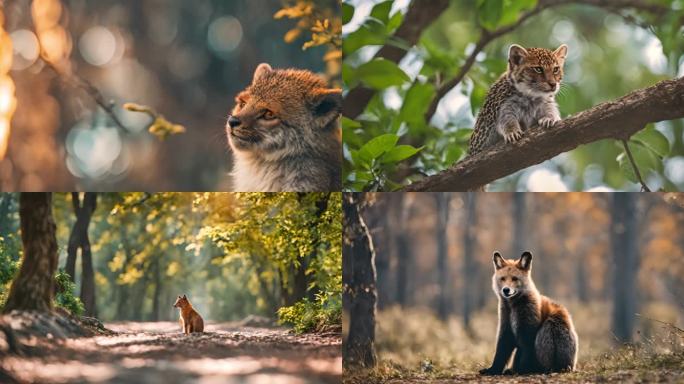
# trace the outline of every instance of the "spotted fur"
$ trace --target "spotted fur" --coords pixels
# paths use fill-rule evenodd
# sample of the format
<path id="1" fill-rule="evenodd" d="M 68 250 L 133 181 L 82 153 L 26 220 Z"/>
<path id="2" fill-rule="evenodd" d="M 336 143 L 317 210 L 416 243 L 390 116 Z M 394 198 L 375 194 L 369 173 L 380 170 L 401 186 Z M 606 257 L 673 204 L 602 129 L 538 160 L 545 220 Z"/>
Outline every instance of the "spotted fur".
<path id="1" fill-rule="evenodd" d="M 514 43 L 509 50 L 508 69 L 492 86 L 478 115 L 469 145 L 469 154 L 473 155 L 501 141 L 514 142 L 521 138 L 525 130 L 532 126 L 550 127 L 561 119 L 554 96 L 558 92 L 563 75 L 563 66 L 567 52 L 567 45 L 562 45 L 554 51 L 541 48 L 524 48 Z"/>
<path id="2" fill-rule="evenodd" d="M 575 369 L 578 346 L 578 338 L 569 312 L 561 305 L 540 294 L 531 277 L 532 254 L 525 251 L 518 260 L 504 260 L 499 253 L 495 252 L 493 258 L 495 270 L 492 280 L 492 286 L 499 300 L 499 324 L 497 332 L 497 342 L 495 355 L 491 367 L 479 371 L 483 375 L 499 375 L 505 373 L 527 374 L 571 371 Z M 514 352 L 512 367 L 504 372 L 504 370 Z"/>
<path id="3" fill-rule="evenodd" d="M 342 99 L 340 89 L 329 89 L 323 79 L 306 70 L 288 69 L 273 69 L 267 64 L 262 64 L 256 69 L 252 83 L 236 97 L 236 104 L 226 126 L 227 137 L 234 156 L 234 168 L 232 173 L 235 191 L 293 191 L 300 192 L 341 190 L 341 160 L 342 154 L 339 121 Z"/>

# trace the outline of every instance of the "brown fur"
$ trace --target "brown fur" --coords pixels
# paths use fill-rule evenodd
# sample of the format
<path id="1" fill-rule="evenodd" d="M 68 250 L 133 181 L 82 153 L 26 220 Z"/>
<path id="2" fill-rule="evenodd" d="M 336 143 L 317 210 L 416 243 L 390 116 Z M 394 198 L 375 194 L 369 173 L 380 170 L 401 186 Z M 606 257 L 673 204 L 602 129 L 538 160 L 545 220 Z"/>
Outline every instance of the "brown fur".
<path id="1" fill-rule="evenodd" d="M 539 293 L 531 277 L 531 268 L 532 254 L 525 251 L 518 260 L 505 260 L 495 251 L 493 259 L 495 270 L 492 280 L 493 288 L 499 299 L 499 324 L 497 332 L 497 343 L 494 361 L 489 368 L 481 370 L 480 374 L 489 374 L 516 373 L 521 374 L 571 371 L 575 369 L 578 340 L 570 314 L 565 308 Z M 515 355 L 511 369 L 503 371 L 515 350 Z"/>
<path id="2" fill-rule="evenodd" d="M 252 83 L 236 97 L 236 104 L 226 126 L 227 135 L 235 160 L 233 175 L 235 191 L 293 191 L 300 192 L 341 190 L 341 167 L 342 159 L 341 130 L 339 123 L 342 102 L 341 89 L 330 89 L 322 78 L 309 71 L 296 69 L 273 69 L 266 63 L 259 65 L 255 71 Z"/>
<path id="3" fill-rule="evenodd" d="M 173 307 L 180 308 L 180 317 L 179 322 L 183 330 L 183 333 L 188 334 L 196 332 L 203 332 L 203 328 L 204 326 L 202 317 L 199 314 L 192 306 L 185 295 L 178 297 Z"/>

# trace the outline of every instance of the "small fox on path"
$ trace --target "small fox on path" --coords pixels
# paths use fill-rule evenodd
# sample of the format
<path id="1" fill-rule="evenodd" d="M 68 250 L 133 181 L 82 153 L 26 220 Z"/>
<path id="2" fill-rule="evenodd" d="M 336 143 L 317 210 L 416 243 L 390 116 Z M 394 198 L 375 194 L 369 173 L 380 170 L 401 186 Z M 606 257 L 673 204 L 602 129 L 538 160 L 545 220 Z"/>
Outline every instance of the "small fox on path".
<path id="1" fill-rule="evenodd" d="M 531 278 L 532 253 L 524 252 L 518 260 L 506 260 L 496 251 L 493 256 L 494 274 L 492 279 L 493 289 L 499 299 L 499 323 L 495 356 L 491 367 L 481 370 L 481 374 L 486 375 L 544 373 L 571 371 L 575 369 L 578 347 L 578 338 L 569 312 L 561 305 L 540 294 Z M 515 354 L 511 369 L 504 370 L 515 349 Z"/>
<path id="2" fill-rule="evenodd" d="M 183 333 L 188 334 L 195 332 L 203 332 L 203 320 L 197 311 L 196 312 L 187 298 L 186 295 L 181 296 L 183 297 L 179 296 L 173 306 L 176 308 L 180 308 L 180 317 L 179 321 L 181 326 L 183 329 Z"/>

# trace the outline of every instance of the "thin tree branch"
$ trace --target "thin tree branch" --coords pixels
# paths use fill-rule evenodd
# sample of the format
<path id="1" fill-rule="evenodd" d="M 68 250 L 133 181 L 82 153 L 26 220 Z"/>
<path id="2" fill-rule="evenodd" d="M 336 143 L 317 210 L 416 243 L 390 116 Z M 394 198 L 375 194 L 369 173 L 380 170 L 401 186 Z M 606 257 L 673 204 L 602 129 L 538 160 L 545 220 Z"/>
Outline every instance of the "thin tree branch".
<path id="1" fill-rule="evenodd" d="M 628 145 L 627 140 L 623 139 L 619 140 L 622 142 L 624 148 L 633 169 L 638 180 L 642 187 L 642 192 L 651 192 L 651 191 L 648 187 L 643 180 L 639 170 L 630 150 Z"/>
<path id="2" fill-rule="evenodd" d="M 413 0 L 409 8 L 402 23 L 393 36 L 404 41 L 411 47 L 417 43 L 420 36 L 425 28 L 434 22 L 449 5 L 449 0 Z M 349 91 L 343 102 L 343 115 L 350 118 L 355 118 L 362 113 L 368 103 L 376 91 L 362 86 L 359 86 Z M 394 45 L 386 44 L 374 55 L 374 58 L 382 57 L 397 64 L 406 54 L 405 50 Z"/>
<path id="3" fill-rule="evenodd" d="M 605 102 L 561 121 L 547 129 L 537 127 L 527 130 L 520 141 L 510 144 L 500 143 L 482 152 L 467 158 L 441 173 L 425 178 L 406 187 L 405 191 L 463 191 L 472 190 L 495 180 L 573 149 L 581 145 L 590 143 L 603 139 L 627 139 L 636 132 L 642 129 L 649 123 L 684 118 L 684 77 L 660 82 L 650 87 L 635 91 L 614 101 Z"/>

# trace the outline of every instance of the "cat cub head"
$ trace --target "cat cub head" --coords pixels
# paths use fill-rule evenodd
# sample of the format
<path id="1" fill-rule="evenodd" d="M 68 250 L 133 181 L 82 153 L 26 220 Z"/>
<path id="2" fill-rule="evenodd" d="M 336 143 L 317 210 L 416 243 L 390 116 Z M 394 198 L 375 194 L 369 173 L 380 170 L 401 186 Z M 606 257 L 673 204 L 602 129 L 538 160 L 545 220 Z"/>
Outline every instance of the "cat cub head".
<path id="1" fill-rule="evenodd" d="M 235 100 L 236 104 L 227 122 L 226 131 L 231 148 L 236 152 L 242 153 L 246 152 L 273 157 L 285 156 L 305 151 L 315 145 L 322 135 L 333 134 L 338 128 L 338 118 L 341 113 L 342 103 L 341 90 L 328 88 L 324 80 L 310 71 L 294 69 L 273 69 L 270 65 L 263 63 L 257 67 L 251 84 L 242 92 L 238 94 Z"/>
<path id="2" fill-rule="evenodd" d="M 537 97 L 546 97 L 555 95 L 558 91 L 563 77 L 563 67 L 567 52 L 567 45 L 563 44 L 554 51 L 542 48 L 525 48 L 514 43 L 509 49 L 508 60 L 508 69 L 509 77 L 518 91 L 528 96 Z"/>

